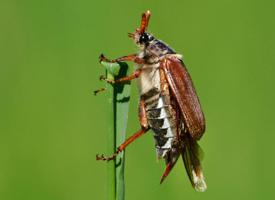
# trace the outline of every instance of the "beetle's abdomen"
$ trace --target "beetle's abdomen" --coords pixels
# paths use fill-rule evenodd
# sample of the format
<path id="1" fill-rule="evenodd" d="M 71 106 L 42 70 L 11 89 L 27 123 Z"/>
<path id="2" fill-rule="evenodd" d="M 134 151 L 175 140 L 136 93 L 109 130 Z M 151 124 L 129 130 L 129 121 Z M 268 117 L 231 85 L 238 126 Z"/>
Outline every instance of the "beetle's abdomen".
<path id="1" fill-rule="evenodd" d="M 146 114 L 149 126 L 153 131 L 154 132 L 154 136 L 157 152 L 159 157 L 164 157 L 167 151 L 169 151 L 172 147 L 172 145 L 176 136 L 176 128 L 171 111 L 172 108 L 166 100 L 167 98 L 166 96 L 162 96 L 161 92 L 156 88 L 153 88 L 146 93 L 141 96 L 145 103 Z"/>

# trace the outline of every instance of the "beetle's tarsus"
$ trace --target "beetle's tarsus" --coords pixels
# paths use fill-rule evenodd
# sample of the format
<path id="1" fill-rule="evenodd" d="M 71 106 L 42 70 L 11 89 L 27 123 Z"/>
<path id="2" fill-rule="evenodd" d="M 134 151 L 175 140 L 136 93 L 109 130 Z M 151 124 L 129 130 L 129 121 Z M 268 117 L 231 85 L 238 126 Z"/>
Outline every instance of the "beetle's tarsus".
<path id="1" fill-rule="evenodd" d="M 105 81 L 110 84 L 114 84 L 116 82 L 113 80 L 107 79 L 105 76 L 101 75 L 100 78 L 101 81 Z"/>
<path id="2" fill-rule="evenodd" d="M 102 74 L 99 78 L 100 81 L 105 80 L 106 80 L 106 77 L 103 75 Z"/>
<path id="3" fill-rule="evenodd" d="M 99 60 L 100 64 L 101 62 L 106 60 L 105 56 L 102 54 L 99 56 Z"/>
<path id="4" fill-rule="evenodd" d="M 96 157 L 96 160 L 109 161 L 115 159 L 115 158 L 118 154 L 118 152 L 115 152 L 112 156 L 108 157 L 106 157 L 102 154 L 100 157 L 97 153 Z"/>
<path id="5" fill-rule="evenodd" d="M 101 88 L 93 91 L 95 96 L 99 93 L 106 91 L 106 88 Z"/>
<path id="6" fill-rule="evenodd" d="M 114 63 L 115 61 L 107 59 L 102 53 L 99 57 L 99 61 L 101 64 L 102 61 L 110 63 Z"/>

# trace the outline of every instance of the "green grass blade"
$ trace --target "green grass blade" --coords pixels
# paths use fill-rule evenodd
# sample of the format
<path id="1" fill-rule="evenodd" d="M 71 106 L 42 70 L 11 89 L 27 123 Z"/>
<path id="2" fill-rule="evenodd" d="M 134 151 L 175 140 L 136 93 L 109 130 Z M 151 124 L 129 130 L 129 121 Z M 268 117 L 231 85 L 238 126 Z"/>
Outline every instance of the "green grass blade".
<path id="1" fill-rule="evenodd" d="M 115 90 L 116 94 L 116 144 L 117 146 L 121 144 L 125 141 L 126 133 L 126 126 L 128 118 L 129 103 L 130 97 L 130 84 L 126 84 L 122 85 L 117 85 Z M 125 160 L 125 152 L 122 152 L 121 154 L 117 156 L 116 161 L 116 194 L 117 200 L 124 200 L 125 192 L 124 172 Z M 128 66 L 125 62 L 120 64 L 121 68 L 118 77 L 121 77 L 126 76 L 128 70 Z"/>
<path id="2" fill-rule="evenodd" d="M 115 127 L 114 123 L 116 120 L 115 121 L 114 108 L 114 90 L 112 85 L 108 84 L 107 83 L 106 87 L 108 94 L 108 102 L 107 102 L 109 109 L 107 121 L 108 120 L 109 127 L 108 125 L 107 142 L 107 155 L 112 155 L 115 150 L 116 146 L 115 139 Z M 116 198 L 116 183 L 115 160 L 112 160 L 107 163 L 107 200 L 115 200 Z M 114 79 L 114 76 L 106 70 L 106 77 L 109 79 Z"/>
<path id="3" fill-rule="evenodd" d="M 110 109 L 111 113 L 109 113 L 110 117 L 109 119 L 110 125 L 108 140 L 108 153 L 112 154 L 119 145 L 125 141 L 126 133 L 126 126 L 128 118 L 128 114 L 130 95 L 130 83 L 128 84 L 119 84 L 112 86 L 108 84 L 106 89 L 109 90 L 109 97 L 108 104 L 110 105 Z M 110 161 L 113 163 L 108 163 L 108 199 L 113 200 L 115 195 L 116 200 L 124 200 L 125 194 L 124 170 L 125 160 L 125 152 L 121 152 L 117 157 L 115 161 Z M 108 79 L 117 79 L 126 76 L 129 66 L 125 63 L 110 63 L 102 62 L 106 69 Z"/>

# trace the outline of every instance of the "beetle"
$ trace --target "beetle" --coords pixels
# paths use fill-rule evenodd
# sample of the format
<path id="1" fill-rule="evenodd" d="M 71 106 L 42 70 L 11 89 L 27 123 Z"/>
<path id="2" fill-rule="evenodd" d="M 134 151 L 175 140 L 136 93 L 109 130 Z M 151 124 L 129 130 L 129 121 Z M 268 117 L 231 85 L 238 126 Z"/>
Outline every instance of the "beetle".
<path id="1" fill-rule="evenodd" d="M 149 10 L 142 14 L 141 25 L 136 29 L 134 33 L 128 33 L 129 37 L 133 39 L 135 43 L 140 49 L 139 53 L 121 57 L 113 60 L 108 59 L 102 54 L 99 61 L 111 62 L 132 61 L 136 64 L 137 68 L 131 75 L 115 80 L 110 80 L 100 77 L 111 84 L 117 84 L 137 79 L 140 96 L 139 107 L 139 120 L 141 129 L 134 134 L 118 147 L 116 152 L 112 155 L 108 157 L 96 155 L 97 160 L 104 160 L 108 161 L 113 159 L 131 143 L 136 139 L 151 129 L 155 140 L 155 146 L 157 153 L 159 159 L 163 158 L 166 164 L 166 168 L 161 178 L 161 184 L 170 172 L 181 155 L 187 173 L 191 183 L 195 190 L 201 192 L 207 189 L 201 165 L 201 151 L 197 141 L 201 138 L 205 131 L 205 119 L 193 83 L 180 54 L 177 53 L 165 43 L 157 39 L 151 34 L 146 32 L 151 14 Z"/>

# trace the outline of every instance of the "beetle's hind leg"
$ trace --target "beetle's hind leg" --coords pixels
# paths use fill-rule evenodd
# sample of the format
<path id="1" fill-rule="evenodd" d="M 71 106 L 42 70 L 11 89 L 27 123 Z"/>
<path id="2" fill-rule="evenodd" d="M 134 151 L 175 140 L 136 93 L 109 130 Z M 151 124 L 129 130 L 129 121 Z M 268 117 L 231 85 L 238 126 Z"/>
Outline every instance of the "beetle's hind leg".
<path id="1" fill-rule="evenodd" d="M 142 135 L 146 133 L 149 129 L 146 116 L 144 101 L 142 100 L 140 101 L 139 110 L 139 120 L 141 125 L 141 129 L 134 134 L 130 137 L 123 143 L 119 146 L 114 154 L 110 156 L 106 157 L 104 155 L 98 156 L 100 155 L 96 155 L 96 160 L 110 161 L 111 160 L 115 159 L 116 156 L 121 152 L 131 143 Z"/>
<path id="2" fill-rule="evenodd" d="M 113 155 L 106 157 L 104 155 L 98 156 L 100 155 L 96 155 L 96 160 L 99 160 L 108 161 L 112 160 L 121 152 L 131 143 L 136 139 L 140 137 L 142 135 L 148 131 L 148 129 L 143 129 L 142 127 L 142 129 L 138 131 L 129 138 L 122 144 L 118 147 L 116 151 Z"/>

